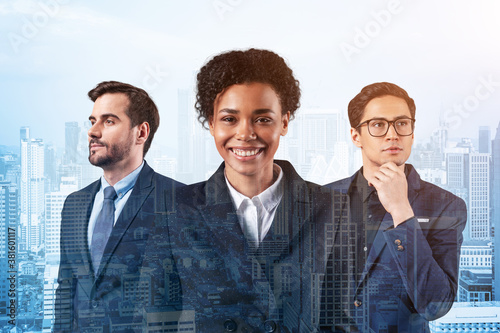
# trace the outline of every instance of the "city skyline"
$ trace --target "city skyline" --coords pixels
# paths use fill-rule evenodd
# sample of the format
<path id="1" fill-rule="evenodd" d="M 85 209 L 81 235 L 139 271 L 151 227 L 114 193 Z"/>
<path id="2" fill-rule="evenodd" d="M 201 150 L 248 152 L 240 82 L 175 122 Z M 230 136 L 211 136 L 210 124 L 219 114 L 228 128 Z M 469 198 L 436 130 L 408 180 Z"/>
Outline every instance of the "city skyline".
<path id="1" fill-rule="evenodd" d="M 10 239 L 17 239 L 16 276 L 20 289 L 18 326 L 49 333 L 53 314 L 58 260 L 60 210 L 67 194 L 83 187 L 101 176 L 101 170 L 88 163 L 87 129 L 92 104 L 86 93 L 101 81 L 118 80 L 144 88 L 159 106 L 161 123 L 146 160 L 157 171 L 187 183 L 205 180 L 222 161 L 214 146 L 212 137 L 197 121 L 194 107 L 196 74 L 206 61 L 216 54 L 230 49 L 267 48 L 284 57 L 300 81 L 302 94 L 301 105 L 287 135 L 282 139 L 276 158 L 289 159 L 304 179 L 323 184 L 351 175 L 361 164 L 360 151 L 350 142 L 347 109 L 348 102 L 367 84 L 382 81 L 393 82 L 406 89 L 417 105 L 415 139 L 410 160 L 424 179 L 453 192 L 465 200 L 470 210 L 462 257 L 457 306 L 446 316 L 432 324 L 433 333 L 451 328 L 486 327 L 494 330 L 494 319 L 477 319 L 482 309 L 493 314 L 500 306 L 500 256 L 495 248 L 500 242 L 500 232 L 493 232 L 500 219 L 500 54 L 498 40 L 500 32 L 500 2 L 493 0 L 471 3 L 466 0 L 423 1 L 393 0 L 341 3 L 322 0 L 306 3 L 296 0 L 263 1 L 221 0 L 174 2 L 151 0 L 147 5 L 129 1 L 117 3 L 65 0 L 5 0 L 0 6 L 0 95 L 4 127 L 0 133 L 0 209 L 0 234 L 8 239 L 0 244 L 0 305 L 10 300 L 7 292 L 11 282 L 4 275 Z M 15 236 L 9 228 L 14 223 L 17 227 Z M 478 307 L 465 316 L 468 307 Z M 0 309 L 1 320 L 8 313 Z M 2 154 L 11 150 L 16 156 Z"/>
<path id="2" fill-rule="evenodd" d="M 217 0 L 197 3 L 197 11 L 186 3 L 167 3 L 155 1 L 142 11 L 132 2 L 124 3 L 118 10 L 111 5 L 93 1 L 82 3 L 66 0 L 9 0 L 0 5 L 0 30 L 4 37 L 0 42 L 0 94 L 5 121 L 10 125 L 0 133 L 0 145 L 15 145 L 18 139 L 17 127 L 30 126 L 35 137 L 43 137 L 45 142 L 59 147 L 64 140 L 64 122 L 86 120 L 93 105 L 85 94 L 99 82 L 112 79 L 127 82 L 147 89 L 158 105 L 162 119 L 156 140 L 175 152 L 180 149 L 178 128 L 166 125 L 177 122 L 179 105 L 178 91 L 183 90 L 193 93 L 195 76 L 200 67 L 213 55 L 229 49 L 254 47 L 271 49 L 286 58 L 301 83 L 303 99 L 298 114 L 308 109 L 335 109 L 345 113 L 348 102 L 366 84 L 379 81 L 393 82 L 403 87 L 415 99 L 417 107 L 416 138 L 428 138 L 439 125 L 440 120 L 448 123 L 451 137 L 470 136 L 477 126 L 490 126 L 491 131 L 500 121 L 500 115 L 496 110 L 500 104 L 500 47 L 494 42 L 498 36 L 500 3 L 489 0 L 470 6 L 467 1 L 415 2 L 400 0 L 375 1 L 368 4 L 340 4 L 323 1 L 306 4 L 299 2 L 281 2 Z M 186 110 L 194 118 L 194 103 L 188 103 Z M 255 17 L 266 24 L 255 24 Z"/>
<path id="3" fill-rule="evenodd" d="M 43 139 L 30 138 L 31 128 L 23 127 L 19 129 L 20 135 L 25 137 L 19 142 L 22 156 L 0 155 L 0 163 L 4 189 L 2 203 L 6 212 L 15 208 L 16 204 L 12 200 L 16 195 L 20 205 L 17 218 L 10 213 L 0 223 L 3 231 L 12 225 L 17 225 L 18 265 L 17 271 L 23 284 L 27 286 L 22 289 L 27 295 L 22 294 L 20 304 L 33 304 L 24 306 L 19 321 L 37 317 L 32 314 L 40 309 L 44 319 L 40 332 L 48 332 L 51 326 L 58 261 L 60 212 L 66 196 L 97 178 L 99 169 L 89 165 L 84 152 L 88 147 L 79 141 L 87 142 L 82 134 L 75 143 L 75 130 L 81 134 L 82 130 L 75 122 L 67 122 L 66 127 L 68 142 L 65 146 L 65 150 L 53 156 L 45 149 Z M 487 133 L 484 127 L 477 127 L 478 139 L 474 144 L 468 137 L 458 142 L 449 142 L 445 139 L 433 147 L 416 147 L 414 154 L 418 154 L 421 158 L 412 158 L 415 166 L 423 178 L 451 191 L 464 199 L 469 207 L 467 228 L 464 232 L 464 243 L 460 265 L 461 271 L 457 298 L 461 307 L 476 304 L 487 307 L 491 301 L 498 301 L 496 294 L 500 274 L 495 265 L 495 245 L 498 241 L 493 236 L 498 207 L 493 204 L 492 215 L 488 214 L 490 200 L 498 189 L 489 185 L 488 179 L 498 179 L 498 169 L 495 164 L 499 152 L 495 149 L 500 133 L 500 125 L 495 132 Z M 347 149 L 345 159 L 335 159 L 336 151 L 323 147 L 323 154 L 311 159 L 309 154 L 296 156 L 298 152 L 307 152 L 308 145 L 321 146 L 321 125 L 339 121 L 338 128 L 344 127 L 338 113 L 316 110 L 305 116 L 313 117 L 301 130 L 301 140 L 285 147 L 281 154 L 297 157 L 307 163 L 296 165 L 297 169 L 309 173 L 310 177 L 317 177 L 317 169 L 322 167 L 331 170 L 329 166 L 317 165 L 317 157 L 325 158 L 333 153 L 333 160 L 350 175 L 356 166 L 351 163 L 355 151 Z M 161 153 L 156 152 L 149 162 L 157 167 L 167 163 L 167 169 L 176 172 L 175 166 L 179 164 L 176 158 L 166 160 Z M 44 273 L 43 301 L 25 301 L 40 292 L 34 272 Z M 23 218 L 23 210 L 31 200 L 33 211 L 41 205 L 45 207 L 42 213 L 29 214 Z M 28 171 L 37 176 L 31 178 L 32 185 L 23 185 L 23 174 Z M 452 318 L 445 317 L 437 325 L 442 328 L 455 322 Z M 348 145 L 344 138 L 329 138 L 336 141 L 335 147 Z M 445 130 L 436 132 L 432 142 L 439 142 L 438 138 L 447 136 Z M 43 188 L 42 202 L 37 202 L 40 198 L 30 192 L 36 193 Z M 205 156 L 207 165 L 211 165 L 209 156 Z M 49 176 L 53 167 L 55 180 Z M 85 170 L 95 172 L 85 176 Z M 457 313 L 453 310 L 449 316 L 453 316 Z M 34 232 L 39 238 L 32 238 Z M 45 175 L 40 179 L 41 170 Z M 492 152 L 479 152 L 485 149 Z M 73 155 L 74 160 L 66 158 Z M 46 162 L 55 162 L 52 166 Z"/>

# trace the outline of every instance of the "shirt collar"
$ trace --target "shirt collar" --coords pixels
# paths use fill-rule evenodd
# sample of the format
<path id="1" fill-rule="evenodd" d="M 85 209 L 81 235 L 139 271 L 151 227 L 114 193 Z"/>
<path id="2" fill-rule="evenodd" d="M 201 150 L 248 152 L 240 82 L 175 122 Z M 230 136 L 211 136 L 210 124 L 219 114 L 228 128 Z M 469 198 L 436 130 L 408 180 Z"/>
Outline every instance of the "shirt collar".
<path id="1" fill-rule="evenodd" d="M 373 191 L 375 190 L 373 186 L 369 186 L 368 182 L 364 176 L 363 173 L 363 168 L 361 168 L 356 177 L 356 178 L 354 182 L 354 186 L 357 188 L 357 192 L 362 194 L 361 195 L 362 202 L 365 202 Z"/>
<path id="2" fill-rule="evenodd" d="M 273 171 L 278 173 L 278 177 L 276 181 L 269 187 L 265 190 L 252 198 L 247 197 L 236 190 L 230 183 L 225 175 L 226 184 L 227 184 L 231 197 L 236 208 L 238 210 L 245 199 L 251 200 L 257 197 L 267 212 L 273 211 L 271 210 L 278 205 L 281 200 L 284 191 L 283 186 L 283 173 L 280 167 L 276 163 L 273 166 Z"/>
<path id="3" fill-rule="evenodd" d="M 141 165 L 129 174 L 119 181 L 113 186 L 117 194 L 117 200 L 121 199 L 125 194 L 133 188 L 144 165 L 144 160 Z M 105 188 L 109 186 L 109 184 L 103 176 L 101 176 L 101 192 Z"/>

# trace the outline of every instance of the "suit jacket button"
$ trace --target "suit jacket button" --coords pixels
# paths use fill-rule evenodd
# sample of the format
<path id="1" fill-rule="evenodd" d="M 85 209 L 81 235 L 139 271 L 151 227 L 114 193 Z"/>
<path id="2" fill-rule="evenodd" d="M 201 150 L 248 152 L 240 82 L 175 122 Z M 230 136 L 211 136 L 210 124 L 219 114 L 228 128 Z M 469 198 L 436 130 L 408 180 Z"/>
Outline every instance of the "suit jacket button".
<path id="1" fill-rule="evenodd" d="M 405 248 L 401 245 L 400 244 L 397 248 L 398 251 L 403 251 L 404 249 Z"/>
<path id="2" fill-rule="evenodd" d="M 232 319 L 227 319 L 224 323 L 224 328 L 226 332 L 235 332 L 237 329 L 237 323 Z"/>
<path id="3" fill-rule="evenodd" d="M 91 307 L 95 309 L 99 306 L 99 301 L 93 300 L 91 302 Z"/>
<path id="4" fill-rule="evenodd" d="M 360 307 L 362 304 L 363 303 L 359 300 L 355 300 L 354 303 L 354 304 L 356 307 Z"/>
<path id="5" fill-rule="evenodd" d="M 271 333 L 276 331 L 276 323 L 272 320 L 266 320 L 264 324 L 264 330 L 265 332 L 269 332 Z"/>
<path id="6" fill-rule="evenodd" d="M 397 239 L 393 242 L 397 245 L 401 245 L 402 244 L 401 240 Z"/>

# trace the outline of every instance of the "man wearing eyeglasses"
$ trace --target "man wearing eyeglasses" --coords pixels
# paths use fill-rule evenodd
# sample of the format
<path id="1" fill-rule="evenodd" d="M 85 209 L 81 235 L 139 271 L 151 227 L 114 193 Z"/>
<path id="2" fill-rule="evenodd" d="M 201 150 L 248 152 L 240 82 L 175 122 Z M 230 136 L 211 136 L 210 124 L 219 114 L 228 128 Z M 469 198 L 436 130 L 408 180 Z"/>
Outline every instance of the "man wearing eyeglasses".
<path id="1" fill-rule="evenodd" d="M 354 144 L 361 149 L 363 167 L 351 177 L 325 186 L 348 194 L 349 201 L 342 206 L 342 217 L 337 225 L 335 239 L 329 257 L 329 262 L 333 269 L 326 271 L 322 302 L 322 321 L 329 330 L 336 332 L 429 332 L 428 321 L 437 319 L 449 312 L 457 292 L 457 286 L 460 248 L 467 215 L 464 201 L 452 194 L 421 179 L 413 166 L 405 163 L 409 157 L 414 139 L 415 103 L 402 88 L 394 84 L 383 82 L 368 85 L 349 103 L 348 114 L 351 126 L 351 137 Z"/>

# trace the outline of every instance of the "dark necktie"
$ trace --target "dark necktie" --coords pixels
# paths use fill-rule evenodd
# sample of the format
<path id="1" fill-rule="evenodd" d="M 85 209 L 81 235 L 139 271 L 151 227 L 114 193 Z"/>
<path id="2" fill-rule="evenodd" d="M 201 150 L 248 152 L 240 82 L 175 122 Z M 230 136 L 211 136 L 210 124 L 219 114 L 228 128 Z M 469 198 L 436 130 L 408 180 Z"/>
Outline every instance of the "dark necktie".
<path id="1" fill-rule="evenodd" d="M 114 218 L 115 208 L 114 201 L 117 196 L 116 192 L 112 186 L 109 186 L 104 189 L 104 200 L 102 209 L 97 218 L 94 228 L 92 236 L 91 254 L 94 271 L 97 276 L 97 274 L 104 250 L 112 230 L 114 222 Z"/>

